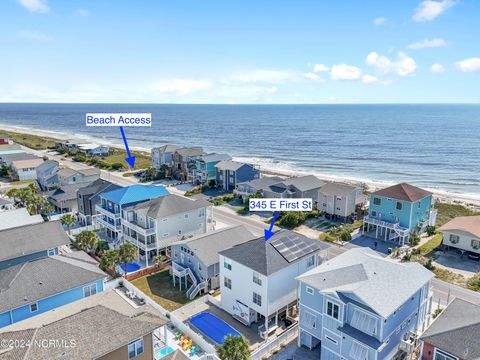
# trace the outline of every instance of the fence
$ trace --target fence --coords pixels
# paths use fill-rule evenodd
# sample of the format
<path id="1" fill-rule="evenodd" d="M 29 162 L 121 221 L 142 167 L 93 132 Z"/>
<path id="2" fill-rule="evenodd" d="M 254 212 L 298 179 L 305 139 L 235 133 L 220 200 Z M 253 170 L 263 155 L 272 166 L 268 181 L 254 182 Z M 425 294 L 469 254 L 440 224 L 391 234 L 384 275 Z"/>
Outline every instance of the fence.
<path id="1" fill-rule="evenodd" d="M 275 350 L 281 348 L 281 346 L 286 344 L 298 336 L 298 324 L 295 324 L 290 328 L 286 331 L 277 337 L 265 343 L 257 349 L 250 354 L 250 360 L 259 360 L 266 357 L 270 354 Z"/>
<path id="2" fill-rule="evenodd" d="M 158 263 L 153 266 L 136 271 L 129 274 L 127 274 L 125 278 L 129 281 L 132 281 L 141 277 L 155 273 L 161 270 L 162 270 L 168 266 L 168 264 L 164 263 Z"/>
<path id="3" fill-rule="evenodd" d="M 170 313 L 170 319 L 173 325 L 177 328 L 184 334 L 185 334 L 192 339 L 194 343 L 199 345 L 206 353 L 211 354 L 216 354 L 216 348 L 206 340 L 199 334 L 177 318 L 175 314 Z"/>
<path id="4" fill-rule="evenodd" d="M 169 312 L 164 308 L 149 297 L 139 289 L 132 284 L 126 279 L 120 279 L 118 283 L 122 282 L 124 287 L 128 290 L 134 293 L 138 298 L 142 298 L 145 302 L 145 303 L 149 305 L 158 311 L 162 314 L 167 317 L 169 317 Z"/>
<path id="5" fill-rule="evenodd" d="M 99 226 L 95 225 L 90 225 L 81 227 L 76 228 L 72 228 L 70 231 L 70 234 L 73 236 L 77 235 L 83 231 L 89 230 L 92 231 L 99 229 Z"/>

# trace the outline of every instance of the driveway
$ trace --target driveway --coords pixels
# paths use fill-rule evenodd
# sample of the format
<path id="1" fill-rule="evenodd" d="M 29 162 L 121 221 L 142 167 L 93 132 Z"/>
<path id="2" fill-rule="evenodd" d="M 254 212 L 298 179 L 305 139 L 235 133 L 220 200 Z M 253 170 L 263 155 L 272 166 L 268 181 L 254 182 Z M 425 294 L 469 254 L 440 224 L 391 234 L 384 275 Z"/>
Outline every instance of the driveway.
<path id="1" fill-rule="evenodd" d="M 445 251 L 435 251 L 435 263 L 450 270 L 460 274 L 466 277 L 470 277 L 476 273 L 480 271 L 480 261 L 474 260 L 469 259 L 467 253 L 461 254 L 458 250 L 453 249 Z"/>
<path id="2" fill-rule="evenodd" d="M 349 242 L 344 246 L 347 248 L 364 247 L 368 247 L 378 252 L 383 254 L 388 255 L 389 253 L 388 249 L 395 248 L 397 244 L 387 242 L 369 237 L 364 235 L 360 235 Z"/>

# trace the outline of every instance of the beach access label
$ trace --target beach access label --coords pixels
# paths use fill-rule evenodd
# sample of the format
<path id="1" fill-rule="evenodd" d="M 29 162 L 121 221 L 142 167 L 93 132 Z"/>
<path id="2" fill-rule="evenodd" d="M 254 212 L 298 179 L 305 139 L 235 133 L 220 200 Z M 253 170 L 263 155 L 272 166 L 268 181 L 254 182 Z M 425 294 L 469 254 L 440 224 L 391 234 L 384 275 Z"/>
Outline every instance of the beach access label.
<path id="1" fill-rule="evenodd" d="M 284 199 L 272 198 L 254 199 L 250 198 L 249 201 L 249 211 L 254 211 L 312 211 L 313 202 L 311 198 Z"/>
<path id="2" fill-rule="evenodd" d="M 86 123 L 86 126 L 131 126 L 146 127 L 151 126 L 152 121 L 152 117 L 150 113 L 86 113 L 85 119 Z"/>

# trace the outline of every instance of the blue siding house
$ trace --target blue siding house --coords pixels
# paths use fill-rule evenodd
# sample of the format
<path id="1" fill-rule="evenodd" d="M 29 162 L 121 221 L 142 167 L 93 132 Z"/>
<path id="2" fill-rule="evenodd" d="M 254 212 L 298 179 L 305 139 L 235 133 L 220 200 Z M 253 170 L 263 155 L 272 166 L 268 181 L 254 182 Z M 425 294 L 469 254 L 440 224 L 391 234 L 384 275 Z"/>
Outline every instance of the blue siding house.
<path id="1" fill-rule="evenodd" d="M 370 202 L 369 213 L 364 219 L 363 232 L 378 239 L 397 243 L 401 246 L 408 242 L 411 234 L 418 234 L 424 231 L 426 227 L 435 225 L 437 211 L 433 208 L 432 197 L 432 193 L 406 183 L 402 183 L 374 192 L 370 195 Z"/>
<path id="2" fill-rule="evenodd" d="M 243 163 L 230 160 L 224 160 L 226 161 L 221 161 L 215 165 L 216 171 L 216 181 L 218 186 L 222 187 L 224 191 L 230 192 L 236 189 L 237 184 L 248 181 L 260 178 L 260 171 L 258 167 L 254 165 L 250 164 Z"/>
<path id="3" fill-rule="evenodd" d="M 47 222 L 39 224 L 24 226 L 6 230 L 0 232 L 0 328 L 31 317 L 94 294 L 104 290 L 104 282 L 107 276 L 87 254 L 80 252 L 60 254 L 59 248 L 71 242 L 59 222 Z"/>
<path id="4" fill-rule="evenodd" d="M 373 360 L 390 359 L 399 352 L 411 350 L 410 342 L 420 334 L 429 318 L 431 306 L 431 294 L 429 290 L 429 283 L 434 274 L 417 263 L 400 263 L 380 256 L 370 248 L 356 248 L 348 251 L 299 276 L 299 308 L 300 312 L 298 345 L 311 349 L 320 348 L 320 359 L 325 360 L 351 359 L 356 360 Z"/>

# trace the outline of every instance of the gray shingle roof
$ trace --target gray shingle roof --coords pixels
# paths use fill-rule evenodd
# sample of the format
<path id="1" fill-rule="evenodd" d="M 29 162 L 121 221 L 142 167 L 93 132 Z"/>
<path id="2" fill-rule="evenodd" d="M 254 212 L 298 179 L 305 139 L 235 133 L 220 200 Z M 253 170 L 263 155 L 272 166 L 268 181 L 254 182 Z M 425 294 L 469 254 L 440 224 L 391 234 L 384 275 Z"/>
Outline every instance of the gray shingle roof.
<path id="1" fill-rule="evenodd" d="M 179 154 L 183 156 L 200 156 L 204 154 L 203 149 L 202 147 L 185 147 L 183 148 L 179 148 L 175 151 Z"/>
<path id="2" fill-rule="evenodd" d="M 0 290 L 0 312 L 35 302 L 58 293 L 73 289 L 94 281 L 106 278 L 107 274 L 103 273 L 96 265 L 73 259 L 60 256 L 54 256 L 43 258 L 14 266 L 0 271 L 0 278 L 8 279 L 1 282 L 2 287 Z"/>
<path id="3" fill-rule="evenodd" d="M 435 275 L 418 263 L 401 263 L 382 257 L 369 248 L 356 248 L 348 251 L 299 276 L 299 280 L 323 292 L 340 294 L 347 297 L 352 294 L 382 317 L 387 318 Z"/>
<path id="4" fill-rule="evenodd" d="M 332 196 L 345 196 L 350 194 L 357 189 L 357 187 L 345 184 L 334 182 L 327 182 L 326 184 L 321 187 L 319 193 L 322 194 Z"/>
<path id="5" fill-rule="evenodd" d="M 69 185 L 64 185 L 50 192 L 48 198 L 57 201 L 57 202 L 62 201 L 66 201 L 76 199 L 76 194 L 79 189 L 84 186 L 86 185 L 84 184 L 73 184 Z"/>
<path id="6" fill-rule="evenodd" d="M 305 175 L 307 176 L 295 177 L 286 179 L 276 185 L 279 186 L 283 185 L 287 186 L 293 186 L 300 191 L 306 191 L 320 188 L 326 183 L 313 175 Z"/>
<path id="7" fill-rule="evenodd" d="M 78 190 L 78 194 L 85 195 L 91 195 L 96 194 L 102 191 L 108 189 L 108 190 L 112 190 L 122 187 L 120 186 L 112 183 L 106 180 L 100 179 L 98 179 L 93 182 L 79 189 Z"/>
<path id="8" fill-rule="evenodd" d="M 40 172 L 45 171 L 51 168 L 59 165 L 60 164 L 56 161 L 52 160 L 46 160 L 40 165 L 36 168 L 37 172 Z"/>
<path id="9" fill-rule="evenodd" d="M 155 148 L 157 150 L 161 153 L 172 153 L 176 151 L 179 147 L 177 145 L 169 144 L 168 144 L 163 146 Z"/>
<path id="10" fill-rule="evenodd" d="M 33 216 L 28 213 L 27 209 L 23 208 L 18 208 L 20 209 L 16 209 L 8 211 L 0 212 L 0 231 L 3 230 L 17 227 L 21 226 L 34 224 L 43 223 L 44 221 L 41 215 L 33 215 Z"/>
<path id="11" fill-rule="evenodd" d="M 125 208 L 127 210 L 132 210 L 147 209 L 147 216 L 158 219 L 163 217 L 185 212 L 201 208 L 212 206 L 210 202 L 202 199 L 196 200 L 189 199 L 185 197 L 173 194 L 169 194 L 158 198 Z"/>
<path id="12" fill-rule="evenodd" d="M 223 170 L 228 170 L 235 171 L 245 165 L 252 166 L 251 164 L 248 164 L 231 160 L 223 160 L 225 161 L 221 161 L 214 166 L 217 168 Z"/>
<path id="13" fill-rule="evenodd" d="M 0 231 L 0 261 L 2 261 L 54 248 L 63 245 L 69 244 L 70 240 L 63 228 L 60 221 L 47 222 L 31 225 L 27 225 L 15 228 Z"/>
<path id="14" fill-rule="evenodd" d="M 473 304 L 457 298 L 452 301 L 424 333 L 421 337 L 422 340 L 460 358 L 467 360 L 480 359 L 480 343 L 478 337 L 480 333 L 480 305 Z"/>
<path id="15" fill-rule="evenodd" d="M 328 247 L 328 245 L 289 230 L 281 229 L 275 233 L 275 235 L 266 241 L 264 237 L 258 238 L 233 247 L 229 249 L 220 252 L 220 254 L 237 262 L 263 275 L 268 276 L 287 267 L 291 264 L 310 255 Z M 288 262 L 276 249 L 270 242 L 287 237 L 298 242 L 302 241 L 308 244 L 316 245 L 316 250 L 311 252 L 292 262 Z"/>
<path id="16" fill-rule="evenodd" d="M 88 360 L 95 359 L 114 351 L 168 323 L 168 320 L 146 305 L 125 312 L 127 303 L 112 289 L 106 293 L 97 295 L 75 302 L 78 304 L 70 304 L 55 310 L 57 314 L 54 318 L 47 319 L 50 314 L 46 313 L 35 317 L 34 322 L 38 325 L 31 329 L 24 329 L 13 331 L 5 331 L 1 334 L 2 338 L 17 340 L 36 341 L 40 342 L 42 339 L 75 340 L 75 347 L 46 347 L 33 346 L 26 352 L 17 351 L 16 357 L 10 357 L 10 352 L 0 353 L 0 360 L 32 360 L 65 359 Z M 91 302 L 92 298 L 99 299 L 97 302 L 82 308 L 77 307 L 77 311 L 64 311 L 72 305 Z M 38 324 L 38 318 L 44 318 L 45 322 L 41 325 Z M 111 302 L 106 303 L 107 296 Z M 144 346 L 152 346 L 145 342 Z"/>
<path id="17" fill-rule="evenodd" d="M 218 253 L 222 251 L 251 240 L 255 238 L 255 236 L 243 226 L 239 225 L 239 226 L 230 227 L 211 232 L 186 240 L 177 242 L 171 245 L 178 245 L 183 244 L 187 245 L 202 262 L 207 266 L 209 266 L 219 262 L 219 258 Z"/>
<path id="18" fill-rule="evenodd" d="M 249 186 L 256 190 L 256 191 L 260 191 L 266 189 L 271 185 L 275 184 L 282 181 L 283 179 L 277 176 L 273 176 L 269 177 L 264 177 L 257 179 L 252 180 L 245 182 L 240 183 L 237 185 L 242 185 Z"/>

